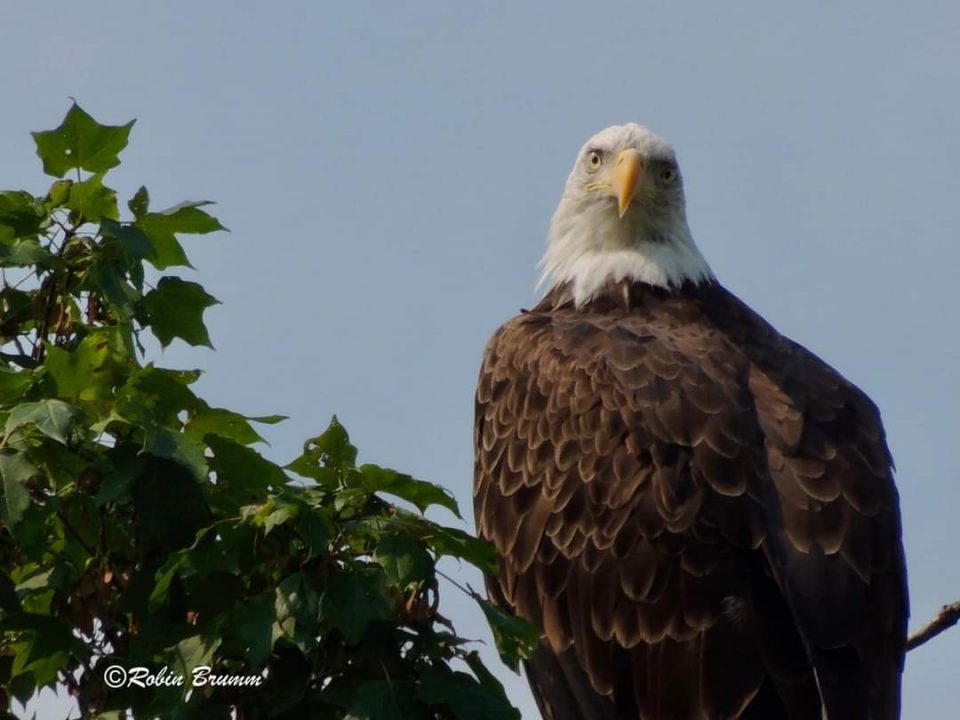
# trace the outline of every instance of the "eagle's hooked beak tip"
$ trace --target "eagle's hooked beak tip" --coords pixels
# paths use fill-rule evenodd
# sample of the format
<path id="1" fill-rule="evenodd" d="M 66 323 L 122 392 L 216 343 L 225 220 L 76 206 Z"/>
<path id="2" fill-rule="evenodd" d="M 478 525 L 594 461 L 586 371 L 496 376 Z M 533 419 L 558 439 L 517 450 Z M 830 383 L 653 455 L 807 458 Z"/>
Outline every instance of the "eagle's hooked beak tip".
<path id="1" fill-rule="evenodd" d="M 619 218 L 623 218 L 630 206 L 642 164 L 640 154 L 636 149 L 628 148 L 618 154 L 615 166 L 612 172 L 612 188 L 618 203 Z"/>

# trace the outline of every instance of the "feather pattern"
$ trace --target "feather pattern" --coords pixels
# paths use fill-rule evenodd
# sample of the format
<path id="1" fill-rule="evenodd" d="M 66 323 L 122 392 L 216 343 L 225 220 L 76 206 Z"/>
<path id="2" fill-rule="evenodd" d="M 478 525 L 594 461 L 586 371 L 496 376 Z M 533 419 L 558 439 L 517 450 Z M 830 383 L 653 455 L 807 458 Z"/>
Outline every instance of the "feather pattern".
<path id="1" fill-rule="evenodd" d="M 492 541 L 502 555 L 500 576 L 488 580 L 492 599 L 543 628 L 542 643 L 527 669 L 543 717 L 672 720 L 729 718 L 887 720 L 898 719 L 907 607 L 898 499 L 878 411 L 864 394 L 807 350 L 785 338 L 715 282 L 685 284 L 675 292 L 625 280 L 609 283 L 587 302 L 575 306 L 568 286 L 557 285 L 536 308 L 503 325 L 487 346 L 476 394 L 475 510 L 480 535 Z"/>

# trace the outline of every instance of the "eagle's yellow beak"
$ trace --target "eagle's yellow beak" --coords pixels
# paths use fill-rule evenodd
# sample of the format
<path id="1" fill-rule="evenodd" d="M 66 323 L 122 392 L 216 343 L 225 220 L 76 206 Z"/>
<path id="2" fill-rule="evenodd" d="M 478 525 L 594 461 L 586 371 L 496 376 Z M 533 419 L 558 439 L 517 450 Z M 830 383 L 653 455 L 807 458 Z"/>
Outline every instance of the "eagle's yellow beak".
<path id="1" fill-rule="evenodd" d="M 642 165 L 640 154 L 636 149 L 629 148 L 620 152 L 616 160 L 616 164 L 611 172 L 611 186 L 618 201 L 618 208 L 620 219 L 624 216 L 633 198 L 633 194 Z"/>

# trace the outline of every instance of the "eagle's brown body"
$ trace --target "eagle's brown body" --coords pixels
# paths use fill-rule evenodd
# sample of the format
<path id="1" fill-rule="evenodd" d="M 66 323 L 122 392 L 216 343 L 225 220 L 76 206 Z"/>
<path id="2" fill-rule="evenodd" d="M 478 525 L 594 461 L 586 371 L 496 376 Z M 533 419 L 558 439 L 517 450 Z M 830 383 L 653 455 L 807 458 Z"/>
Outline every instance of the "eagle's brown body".
<path id="1" fill-rule="evenodd" d="M 575 308 L 564 285 L 553 289 L 536 308 L 501 326 L 486 349 L 477 390 L 475 508 L 480 534 L 494 543 L 504 558 L 499 577 L 489 579 L 491 598 L 543 628 L 543 643 L 526 668 L 537 702 L 548 720 L 679 720 L 737 718 L 812 720 L 896 720 L 908 608 L 897 494 L 878 410 L 862 392 L 806 349 L 785 338 L 717 283 L 692 284 L 670 291 L 639 283 L 612 283 L 585 305 Z"/>

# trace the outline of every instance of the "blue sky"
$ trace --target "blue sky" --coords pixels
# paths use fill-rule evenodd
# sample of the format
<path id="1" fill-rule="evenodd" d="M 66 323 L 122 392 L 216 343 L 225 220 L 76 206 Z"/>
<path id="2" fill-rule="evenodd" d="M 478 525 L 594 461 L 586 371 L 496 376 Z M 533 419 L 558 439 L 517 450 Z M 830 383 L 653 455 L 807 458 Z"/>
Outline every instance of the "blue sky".
<path id="1" fill-rule="evenodd" d="M 960 10 L 956 2 L 790 3 L 553 3 L 344 3 L 14 2 L 5 3 L 0 34 L 5 99 L 0 117 L 0 187 L 46 188 L 27 131 L 56 126 L 73 97 L 103 123 L 140 118 L 113 184 L 126 196 L 144 182 L 158 207 L 184 200 L 212 199 L 231 234 L 200 238 L 187 244 L 200 281 L 224 303 L 207 313 L 216 352 L 174 347 L 159 360 L 170 366 L 206 368 L 199 388 L 211 402 L 255 414 L 284 413 L 292 419 L 268 432 L 271 457 L 288 459 L 337 412 L 368 461 L 389 465 L 447 485 L 470 510 L 472 394 L 483 346 L 496 325 L 537 300 L 533 288 L 547 224 L 576 151 L 594 130 L 630 120 L 648 125 L 674 143 L 683 166 L 692 232 L 720 280 L 785 333 L 818 353 L 871 395 L 882 410 L 898 469 L 915 624 L 927 620 L 943 602 L 960 598 L 956 519 L 960 479 L 951 458 L 960 436 L 960 355 L 956 295 L 960 272 Z M 926 720 L 954 718 L 960 703 L 960 630 L 909 654 L 904 684 L 904 717 Z M 443 606 L 465 635 L 487 638 L 482 621 L 462 597 L 448 589 Z M 526 717 L 537 717 L 523 681 L 504 670 L 502 677 Z"/>

